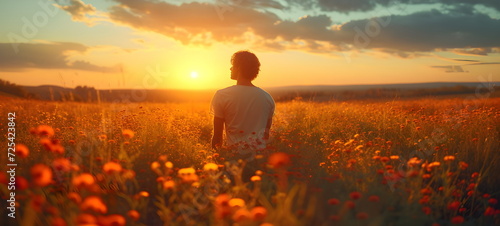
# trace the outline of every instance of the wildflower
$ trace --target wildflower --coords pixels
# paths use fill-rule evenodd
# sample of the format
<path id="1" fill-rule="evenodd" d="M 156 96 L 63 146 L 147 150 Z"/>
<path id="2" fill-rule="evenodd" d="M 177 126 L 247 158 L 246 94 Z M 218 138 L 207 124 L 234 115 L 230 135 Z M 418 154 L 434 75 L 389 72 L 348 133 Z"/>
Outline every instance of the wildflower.
<path id="1" fill-rule="evenodd" d="M 335 198 L 332 198 L 328 200 L 328 204 L 331 205 L 336 205 L 340 203 L 340 200 L 339 200 Z"/>
<path id="2" fill-rule="evenodd" d="M 271 167 L 275 169 L 282 168 L 288 166 L 291 162 L 289 155 L 285 153 L 281 152 L 276 152 L 278 153 L 274 153 L 269 157 L 268 162 Z"/>
<path id="3" fill-rule="evenodd" d="M 71 169 L 71 162 L 66 158 L 58 158 L 53 161 L 52 165 L 55 170 L 63 172 L 69 172 Z"/>
<path id="4" fill-rule="evenodd" d="M 345 202 L 345 206 L 347 206 L 347 208 L 352 209 L 354 209 L 356 205 L 354 205 L 356 204 L 352 201 L 349 200 Z"/>
<path id="5" fill-rule="evenodd" d="M 355 192 L 351 192 L 350 194 L 350 198 L 354 200 L 358 200 L 357 199 L 361 198 L 361 193 L 356 191 Z"/>
<path id="6" fill-rule="evenodd" d="M 151 167 L 150 165 L 151 170 L 156 171 L 159 167 L 160 169 L 160 165 L 159 162 L 155 161 L 152 163 L 151 162 Z"/>
<path id="7" fill-rule="evenodd" d="M 164 190 L 168 190 L 176 188 L 175 187 L 175 182 L 172 180 L 167 180 L 165 181 L 164 181 L 162 186 Z"/>
<path id="8" fill-rule="evenodd" d="M 103 216 L 99 216 L 97 220 L 99 226 L 124 226 L 126 225 L 126 221 L 124 217 L 122 215 L 116 214 L 112 214 L 114 215 Z"/>
<path id="9" fill-rule="evenodd" d="M 473 174 L 472 172 L 471 178 L 476 178 L 480 175 L 479 174 L 478 172 L 474 172 Z"/>
<path id="10" fill-rule="evenodd" d="M 451 223 L 456 224 L 460 224 L 464 222 L 464 218 L 461 216 L 456 216 L 451 219 Z"/>
<path id="11" fill-rule="evenodd" d="M 430 207 L 424 206 L 426 207 L 422 207 L 422 212 L 423 212 L 425 213 L 423 214 L 430 215 L 432 211 Z"/>
<path id="12" fill-rule="evenodd" d="M 494 198 L 490 198 L 488 201 L 489 204 L 492 205 L 496 205 L 498 202 L 498 200 Z"/>
<path id="13" fill-rule="evenodd" d="M 54 217 L 51 221 L 51 226 L 65 226 L 67 225 L 63 218 L 59 217 Z"/>
<path id="14" fill-rule="evenodd" d="M 30 171 L 31 173 L 32 179 L 35 185 L 38 186 L 42 187 L 46 186 L 52 182 L 52 173 L 51 169 L 47 166 L 43 164 L 37 164 L 32 167 Z"/>
<path id="15" fill-rule="evenodd" d="M 455 156 L 453 156 L 449 155 L 451 156 L 446 156 L 444 157 L 444 161 L 449 162 L 454 161 L 455 160 Z"/>
<path id="16" fill-rule="evenodd" d="M 183 168 L 178 170 L 178 175 L 182 180 L 183 182 L 188 183 L 192 183 L 198 181 L 199 178 L 198 177 L 195 172 L 196 172 L 195 169 L 191 168 Z"/>
<path id="17" fill-rule="evenodd" d="M 67 196 L 69 200 L 73 201 L 76 204 L 80 204 L 82 200 L 80 195 L 78 193 L 74 192 L 69 192 Z"/>
<path id="18" fill-rule="evenodd" d="M 230 196 L 226 194 L 221 194 L 216 197 L 215 202 L 216 206 L 229 206 L 229 204 Z"/>
<path id="19" fill-rule="evenodd" d="M 230 199 L 228 203 L 230 207 L 231 207 L 235 208 L 233 207 L 240 208 L 245 207 L 245 201 L 243 199 L 237 198 L 233 198 L 231 199 Z"/>
<path id="20" fill-rule="evenodd" d="M 36 129 L 36 134 L 40 136 L 50 137 L 54 136 L 55 133 L 53 128 L 47 125 L 39 125 Z"/>
<path id="21" fill-rule="evenodd" d="M 266 217 L 267 216 L 267 212 L 266 208 L 260 206 L 256 206 L 258 207 L 254 207 L 250 212 L 251 218 L 253 221 L 263 221 Z"/>
<path id="22" fill-rule="evenodd" d="M 432 162 L 427 165 L 427 171 L 429 172 L 433 170 L 433 169 L 438 167 L 442 164 L 440 162 L 434 161 L 436 162 Z"/>
<path id="23" fill-rule="evenodd" d="M 390 158 L 383 156 L 385 157 L 380 157 L 380 161 L 384 162 L 382 163 L 387 163 L 390 159 Z"/>
<path id="24" fill-rule="evenodd" d="M 22 158 L 26 158 L 29 154 L 29 150 L 28 147 L 22 144 L 17 144 L 15 147 L 15 151 L 17 155 L 18 156 Z"/>
<path id="25" fill-rule="evenodd" d="M 16 190 L 23 190 L 27 188 L 28 188 L 28 182 L 24 177 L 20 176 L 16 176 L 15 179 L 15 186 Z M 7 182 L 4 183 L 7 184 Z"/>
<path id="26" fill-rule="evenodd" d="M 420 204 L 425 204 L 429 202 L 430 200 L 430 196 L 428 195 L 424 195 L 419 201 Z"/>
<path id="27" fill-rule="evenodd" d="M 173 163 L 169 161 L 166 161 L 168 162 L 164 162 L 166 163 L 164 164 L 167 169 L 172 169 L 173 167 Z"/>
<path id="28" fill-rule="evenodd" d="M 361 212 L 359 213 L 355 216 L 359 219 L 364 220 L 362 219 L 367 219 L 368 218 L 368 214 L 364 212 Z"/>
<path id="29" fill-rule="evenodd" d="M 41 212 L 42 207 L 45 202 L 46 201 L 44 196 L 38 195 L 34 195 L 32 198 L 30 203 L 32 208 L 36 211 L 39 212 Z"/>
<path id="30" fill-rule="evenodd" d="M 123 178 L 128 179 L 133 179 L 136 175 L 135 171 L 131 170 L 123 170 L 122 173 Z"/>
<path id="31" fill-rule="evenodd" d="M 203 169 L 208 172 L 209 171 L 217 171 L 218 169 L 218 165 L 213 163 L 208 163 L 204 165 Z"/>
<path id="32" fill-rule="evenodd" d="M 484 213 L 484 216 L 493 216 L 495 213 L 495 209 L 492 207 L 487 207 Z"/>
<path id="33" fill-rule="evenodd" d="M 132 219 L 135 221 L 139 220 L 140 216 L 139 212 L 135 210 L 131 210 L 127 212 L 127 215 Z"/>
<path id="34" fill-rule="evenodd" d="M 144 197 L 149 197 L 149 193 L 146 191 L 142 191 L 138 193 L 139 196 Z"/>
<path id="35" fill-rule="evenodd" d="M 379 202 L 380 199 L 379 196 L 373 195 L 371 196 L 367 199 L 371 202 Z"/>
<path id="36" fill-rule="evenodd" d="M 79 188 L 84 187 L 88 187 L 96 182 L 95 181 L 94 177 L 90 174 L 88 173 L 83 173 L 73 178 L 72 183 L 75 187 Z"/>
<path id="37" fill-rule="evenodd" d="M 261 177 L 256 175 L 254 176 L 253 176 L 249 179 L 253 182 L 261 181 Z"/>
<path id="38" fill-rule="evenodd" d="M 424 188 L 422 189 L 421 190 L 421 194 L 428 195 L 432 194 L 432 189 L 428 188 Z"/>
<path id="39" fill-rule="evenodd" d="M 82 213 L 83 214 L 79 214 L 76 219 L 76 224 L 79 225 L 97 225 L 97 221 L 96 217 L 90 214 Z"/>
<path id="40" fill-rule="evenodd" d="M 259 176 L 263 175 L 263 171 L 259 170 L 258 170 L 254 173 Z"/>
<path id="41" fill-rule="evenodd" d="M 103 202 L 100 197 L 96 196 L 90 196 L 86 198 L 85 199 L 85 200 L 81 203 L 80 208 L 82 211 L 92 211 L 104 214 L 105 213 L 107 212 L 107 207 Z"/>
<path id="42" fill-rule="evenodd" d="M 250 220 L 250 213 L 247 209 L 243 208 L 239 208 L 233 215 L 233 220 L 237 223 L 239 223 Z"/>
<path id="43" fill-rule="evenodd" d="M 123 137 L 129 139 L 134 137 L 134 132 L 132 130 L 128 129 L 124 129 L 122 132 Z"/>
<path id="44" fill-rule="evenodd" d="M 119 164 L 115 162 L 107 162 L 107 163 L 103 165 L 103 171 L 108 174 L 110 174 L 120 172 L 122 171 L 122 166 Z"/>
<path id="45" fill-rule="evenodd" d="M 330 220 L 335 221 L 335 222 L 340 221 L 341 217 L 338 215 L 331 215 L 329 218 Z"/>
<path id="46" fill-rule="evenodd" d="M 458 201 L 454 201 L 452 202 L 449 204 L 448 204 L 447 208 L 450 210 L 458 210 L 460 206 L 461 203 Z"/>
<path id="47" fill-rule="evenodd" d="M 395 155 L 391 155 L 390 158 L 392 160 L 398 160 L 399 158 L 399 156 Z"/>

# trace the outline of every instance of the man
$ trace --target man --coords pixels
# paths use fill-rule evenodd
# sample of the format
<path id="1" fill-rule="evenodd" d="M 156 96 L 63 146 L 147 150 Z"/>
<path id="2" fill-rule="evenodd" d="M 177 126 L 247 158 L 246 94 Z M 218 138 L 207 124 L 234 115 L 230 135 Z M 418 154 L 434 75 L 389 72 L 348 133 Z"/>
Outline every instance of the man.
<path id="1" fill-rule="evenodd" d="M 216 149 L 222 145 L 223 141 L 223 131 L 225 126 L 226 138 L 226 145 L 236 153 L 241 158 L 252 161 L 256 151 L 264 148 L 269 137 L 269 133 L 275 108 L 275 104 L 273 98 L 265 91 L 251 83 L 258 75 L 260 68 L 260 63 L 257 57 L 252 53 L 248 51 L 239 51 L 234 53 L 231 59 L 231 79 L 236 80 L 236 85 L 231 86 L 217 91 L 214 96 L 211 103 L 210 111 L 214 118 L 214 132 L 212 140 L 212 148 Z"/>

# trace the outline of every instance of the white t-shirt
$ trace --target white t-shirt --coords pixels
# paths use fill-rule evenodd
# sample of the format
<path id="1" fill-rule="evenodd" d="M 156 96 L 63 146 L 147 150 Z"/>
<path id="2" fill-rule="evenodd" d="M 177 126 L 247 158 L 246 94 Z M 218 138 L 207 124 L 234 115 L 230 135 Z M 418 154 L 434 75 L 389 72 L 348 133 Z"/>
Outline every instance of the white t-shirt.
<path id="1" fill-rule="evenodd" d="M 260 88 L 252 86 L 235 85 L 217 91 L 212 100 L 210 110 L 211 114 L 216 117 L 224 119 L 226 134 L 226 145 L 230 145 L 246 146 L 246 148 L 256 149 L 265 148 L 265 142 L 262 138 L 264 137 L 266 127 L 268 120 L 273 116 L 275 108 L 275 104 L 273 99 L 270 94 Z"/>

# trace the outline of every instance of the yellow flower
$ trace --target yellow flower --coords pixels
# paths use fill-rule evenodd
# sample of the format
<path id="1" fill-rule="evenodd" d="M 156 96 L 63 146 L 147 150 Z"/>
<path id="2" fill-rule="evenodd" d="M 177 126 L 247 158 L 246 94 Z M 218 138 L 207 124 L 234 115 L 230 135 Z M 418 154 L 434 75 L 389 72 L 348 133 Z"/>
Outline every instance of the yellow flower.
<path id="1" fill-rule="evenodd" d="M 204 168 L 203 166 L 204 171 L 217 171 L 218 169 L 218 165 L 213 163 L 208 163 L 204 165 Z"/>

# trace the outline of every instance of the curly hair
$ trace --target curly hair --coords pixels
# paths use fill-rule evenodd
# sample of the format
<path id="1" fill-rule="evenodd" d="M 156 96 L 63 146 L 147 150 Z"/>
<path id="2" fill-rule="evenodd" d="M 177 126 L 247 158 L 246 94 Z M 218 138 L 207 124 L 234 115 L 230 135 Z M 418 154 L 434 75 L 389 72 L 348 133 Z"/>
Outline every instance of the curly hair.
<path id="1" fill-rule="evenodd" d="M 248 79 L 253 80 L 256 78 L 260 70 L 260 63 L 258 59 L 254 53 L 244 50 L 246 51 L 239 51 L 233 54 L 231 58 L 231 64 L 235 67 L 239 68 L 241 72 L 241 75 Z"/>

